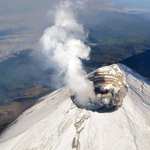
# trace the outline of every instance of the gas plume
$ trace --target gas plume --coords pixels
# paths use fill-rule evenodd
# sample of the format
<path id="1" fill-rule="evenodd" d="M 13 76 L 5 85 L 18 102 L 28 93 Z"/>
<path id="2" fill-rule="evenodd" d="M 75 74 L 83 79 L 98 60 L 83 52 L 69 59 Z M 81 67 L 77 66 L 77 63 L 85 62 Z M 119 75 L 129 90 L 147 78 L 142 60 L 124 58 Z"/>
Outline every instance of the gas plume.
<path id="1" fill-rule="evenodd" d="M 43 48 L 44 54 L 45 52 L 47 56 L 49 59 L 51 63 L 52 60 L 55 66 L 55 64 L 58 66 L 59 74 L 63 74 L 65 75 L 64 80 L 75 94 L 77 103 L 82 106 L 86 106 L 88 103 L 90 99 L 94 99 L 95 95 L 93 82 L 89 81 L 86 77 L 86 72 L 83 68 L 82 63 L 82 59 L 89 60 L 89 55 L 91 51 L 90 47 L 87 46 L 84 42 L 86 39 L 88 35 L 85 31 L 83 25 L 78 22 L 76 13 L 72 3 L 68 1 L 63 1 L 57 6 L 54 15 L 55 19 L 54 20 L 54 25 L 53 25 L 45 30 L 43 35 L 40 40 L 41 43 Z"/>

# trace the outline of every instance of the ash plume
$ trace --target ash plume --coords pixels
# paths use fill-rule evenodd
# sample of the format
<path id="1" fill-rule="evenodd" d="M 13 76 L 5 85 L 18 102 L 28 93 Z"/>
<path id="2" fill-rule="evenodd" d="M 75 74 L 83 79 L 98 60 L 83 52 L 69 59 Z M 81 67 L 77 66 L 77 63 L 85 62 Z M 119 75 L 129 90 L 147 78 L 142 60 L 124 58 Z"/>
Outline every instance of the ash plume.
<path id="1" fill-rule="evenodd" d="M 86 39 L 88 34 L 86 33 L 85 32 L 83 25 L 78 22 L 76 13 L 72 3 L 68 1 L 63 1 L 57 6 L 54 15 L 55 13 L 54 25 L 53 25 L 45 30 L 43 35 L 40 40 L 41 43 L 43 48 L 44 54 L 45 52 L 48 58 L 49 58 L 50 62 L 53 61 L 54 65 L 59 66 L 58 70 L 60 75 L 65 74 L 64 79 L 76 96 L 76 100 L 79 105 L 85 106 L 89 103 L 89 99 L 93 99 L 95 96 L 94 87 L 93 82 L 89 81 L 86 77 L 86 72 L 83 68 L 82 63 L 82 59 L 89 60 L 89 55 L 91 51 L 90 47 L 86 46 L 84 42 Z"/>

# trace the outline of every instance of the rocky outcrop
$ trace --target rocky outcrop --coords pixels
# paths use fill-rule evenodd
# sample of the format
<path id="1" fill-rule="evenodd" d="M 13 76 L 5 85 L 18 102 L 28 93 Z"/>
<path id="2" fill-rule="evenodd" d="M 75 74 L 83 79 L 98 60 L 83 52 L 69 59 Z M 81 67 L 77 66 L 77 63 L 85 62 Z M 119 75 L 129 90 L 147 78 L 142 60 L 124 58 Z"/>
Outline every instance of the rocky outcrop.
<path id="1" fill-rule="evenodd" d="M 96 70 L 88 75 L 88 78 L 94 83 L 95 89 L 96 98 L 93 100 L 91 100 L 91 104 L 92 102 L 94 106 L 92 109 L 100 112 L 112 111 L 116 110 L 122 106 L 123 100 L 127 93 L 128 89 L 127 82 L 126 84 L 125 78 L 120 69 L 118 66 L 119 65 L 110 65 L 112 66 L 103 67 Z"/>

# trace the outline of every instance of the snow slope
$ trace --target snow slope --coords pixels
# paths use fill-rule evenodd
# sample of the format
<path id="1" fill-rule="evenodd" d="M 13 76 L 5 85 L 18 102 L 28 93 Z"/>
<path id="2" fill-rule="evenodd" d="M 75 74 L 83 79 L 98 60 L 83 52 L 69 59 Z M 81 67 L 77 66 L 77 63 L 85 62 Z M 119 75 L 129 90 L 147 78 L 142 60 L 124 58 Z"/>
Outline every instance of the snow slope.
<path id="1" fill-rule="evenodd" d="M 74 104 L 70 98 L 71 94 L 72 94 L 69 88 L 65 87 L 54 92 L 42 98 L 45 101 L 43 101 L 24 112 L 4 133 L 0 138 L 0 150 L 73 150 L 140 150 L 150 150 L 150 83 L 143 77 L 131 70 L 127 67 L 121 64 L 118 64 L 122 72 L 125 76 L 129 87 L 128 93 L 124 99 L 122 107 L 116 111 L 109 113 L 101 113 L 89 111 L 82 109 L 77 108 Z"/>

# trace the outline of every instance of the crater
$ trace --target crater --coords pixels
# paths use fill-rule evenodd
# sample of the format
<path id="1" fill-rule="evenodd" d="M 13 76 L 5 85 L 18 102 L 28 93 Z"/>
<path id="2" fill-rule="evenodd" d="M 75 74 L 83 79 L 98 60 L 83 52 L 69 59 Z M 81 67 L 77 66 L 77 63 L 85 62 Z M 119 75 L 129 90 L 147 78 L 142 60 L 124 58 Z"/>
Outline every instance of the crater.
<path id="1" fill-rule="evenodd" d="M 118 66 L 119 65 L 110 65 L 112 66 L 108 66 L 100 68 L 87 75 L 87 78 L 92 81 L 94 85 L 95 97 L 94 99 L 89 99 L 86 106 L 82 106 L 77 103 L 75 96 L 72 96 L 72 98 L 73 102 L 78 106 L 76 107 L 83 108 L 89 110 L 96 111 L 101 113 L 112 112 L 117 110 L 121 107 L 123 103 L 123 99 L 124 99 L 128 91 L 128 86 L 126 82 L 125 78 L 120 69 Z"/>

